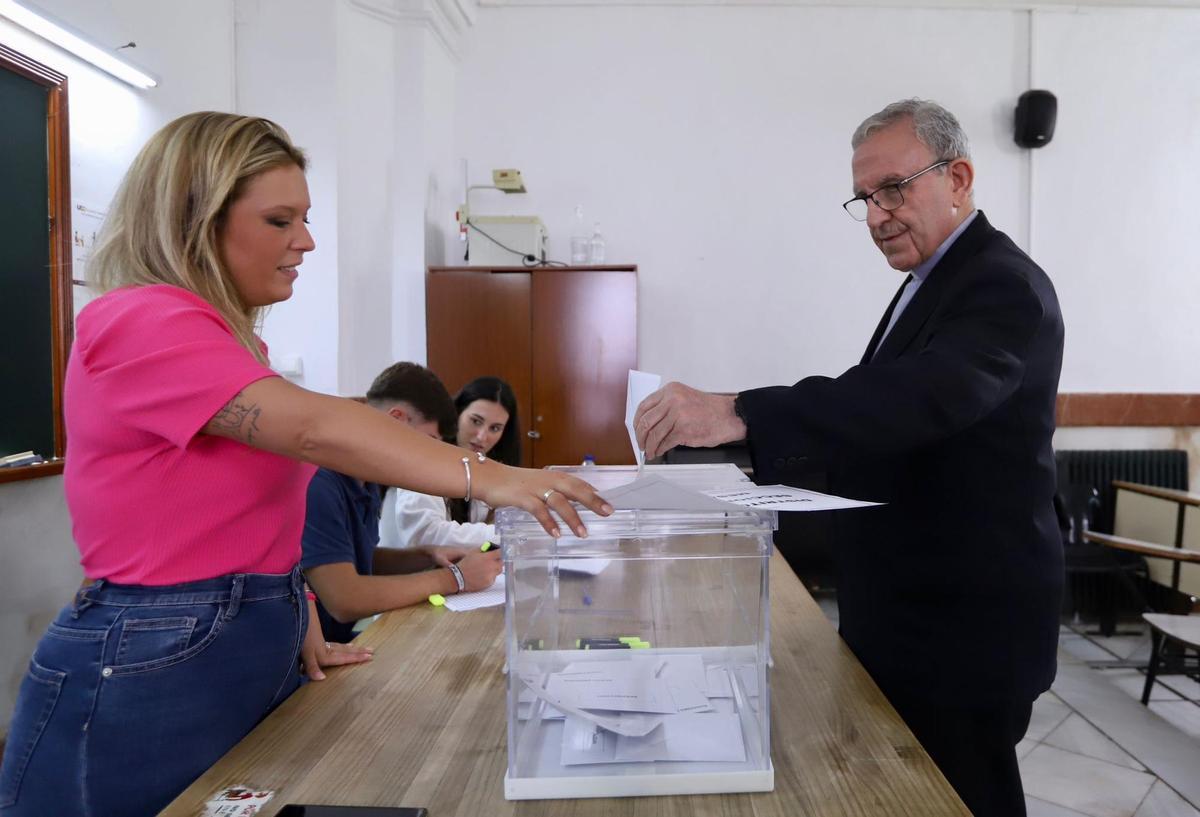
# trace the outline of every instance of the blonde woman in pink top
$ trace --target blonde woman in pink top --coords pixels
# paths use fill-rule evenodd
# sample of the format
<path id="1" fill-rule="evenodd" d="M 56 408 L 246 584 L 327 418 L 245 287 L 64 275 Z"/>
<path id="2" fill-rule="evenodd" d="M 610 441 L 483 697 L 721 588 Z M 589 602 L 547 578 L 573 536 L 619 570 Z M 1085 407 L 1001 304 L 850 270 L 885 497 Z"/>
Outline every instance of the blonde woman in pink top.
<path id="1" fill-rule="evenodd" d="M 88 273 L 100 296 L 80 312 L 66 377 L 64 408 L 67 430 L 65 493 L 87 583 L 39 641 L 19 695 L 0 771 L 0 815 L 6 817 L 133 816 L 157 813 L 299 685 L 301 663 L 310 677 L 321 678 L 320 666 L 366 660 L 370 651 L 324 643 L 318 627 L 306 627 L 312 612 L 298 568 L 307 482 L 318 464 L 371 482 L 451 497 L 476 496 L 494 507 L 515 505 L 531 512 L 556 536 L 560 519 L 579 535 L 586 535 L 571 500 L 603 514 L 611 511 L 588 484 L 566 475 L 512 468 L 426 437 L 368 406 L 303 390 L 273 374 L 256 328 L 264 308 L 290 298 L 304 255 L 315 247 L 305 218 L 310 206 L 303 155 L 280 127 L 262 118 L 200 112 L 175 120 L 155 135 L 136 158 L 115 199 Z"/>

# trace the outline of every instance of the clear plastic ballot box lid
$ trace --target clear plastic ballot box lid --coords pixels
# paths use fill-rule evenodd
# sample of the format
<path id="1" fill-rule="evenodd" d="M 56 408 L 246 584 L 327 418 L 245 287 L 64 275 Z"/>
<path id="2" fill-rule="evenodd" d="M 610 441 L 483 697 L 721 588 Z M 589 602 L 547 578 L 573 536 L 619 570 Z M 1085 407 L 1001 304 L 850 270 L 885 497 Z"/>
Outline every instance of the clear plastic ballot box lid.
<path id="1" fill-rule="evenodd" d="M 529 513 L 508 507 L 497 514 L 497 528 L 504 559 L 506 600 L 508 766 L 504 785 L 507 799 L 529 799 L 768 791 L 774 787 L 770 753 L 768 564 L 777 521 L 774 511 L 717 511 L 619 510 L 607 518 L 582 511 L 589 537 L 549 537 Z M 749 481 L 734 465 L 646 466 L 644 472 L 696 490 L 734 487 Z M 635 466 L 580 466 L 560 469 L 583 477 L 602 492 L 638 478 Z"/>

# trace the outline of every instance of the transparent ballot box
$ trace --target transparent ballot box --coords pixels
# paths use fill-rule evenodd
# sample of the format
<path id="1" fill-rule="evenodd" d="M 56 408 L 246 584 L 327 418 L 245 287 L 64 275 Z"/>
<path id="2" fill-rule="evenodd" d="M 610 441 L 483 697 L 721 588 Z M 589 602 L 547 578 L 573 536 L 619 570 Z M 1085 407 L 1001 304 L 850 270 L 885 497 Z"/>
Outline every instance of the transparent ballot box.
<path id="1" fill-rule="evenodd" d="M 499 512 L 497 521 L 506 577 L 506 615 L 508 762 L 504 789 L 508 800 L 767 791 L 774 789 L 770 751 L 768 566 L 776 520 L 774 511 L 707 511 L 619 510 L 606 519 L 584 511 L 589 537 L 552 539 L 528 513 L 510 507 Z M 695 490 L 735 487 L 749 480 L 733 465 L 648 466 L 644 471 Z M 602 491 L 635 480 L 635 467 L 567 467 Z"/>

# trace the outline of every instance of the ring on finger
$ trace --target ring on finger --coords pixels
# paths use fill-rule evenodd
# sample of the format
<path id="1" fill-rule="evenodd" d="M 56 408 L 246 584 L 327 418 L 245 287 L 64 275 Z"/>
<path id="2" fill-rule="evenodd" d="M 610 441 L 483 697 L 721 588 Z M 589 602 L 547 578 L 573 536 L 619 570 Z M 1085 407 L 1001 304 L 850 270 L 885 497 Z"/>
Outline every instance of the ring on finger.
<path id="1" fill-rule="evenodd" d="M 551 495 L 557 492 L 556 489 L 551 488 L 544 492 L 542 495 L 543 502 L 548 504 Z"/>

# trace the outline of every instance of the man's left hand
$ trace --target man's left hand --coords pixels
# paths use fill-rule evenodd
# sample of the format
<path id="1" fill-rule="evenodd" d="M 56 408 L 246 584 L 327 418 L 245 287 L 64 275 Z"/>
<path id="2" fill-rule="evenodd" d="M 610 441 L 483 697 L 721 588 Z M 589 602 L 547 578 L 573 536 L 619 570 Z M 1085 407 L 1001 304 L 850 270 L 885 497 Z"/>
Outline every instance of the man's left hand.
<path id="1" fill-rule="evenodd" d="M 702 392 L 677 382 L 672 382 L 649 396 L 640 404 L 634 418 L 634 426 L 639 445 L 643 448 L 647 459 L 652 459 L 679 445 L 710 447 L 743 439 L 746 435 L 746 425 L 734 412 L 734 396 Z"/>

